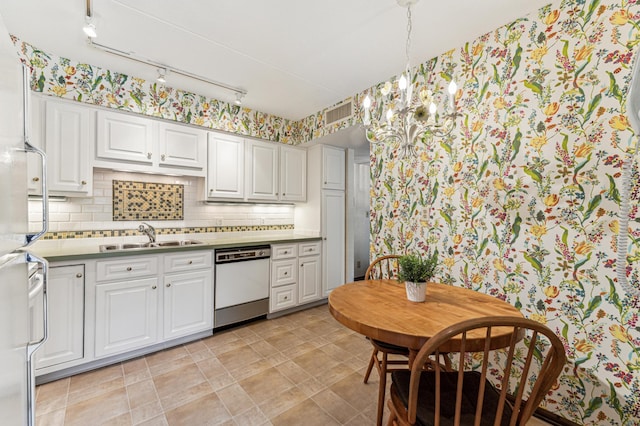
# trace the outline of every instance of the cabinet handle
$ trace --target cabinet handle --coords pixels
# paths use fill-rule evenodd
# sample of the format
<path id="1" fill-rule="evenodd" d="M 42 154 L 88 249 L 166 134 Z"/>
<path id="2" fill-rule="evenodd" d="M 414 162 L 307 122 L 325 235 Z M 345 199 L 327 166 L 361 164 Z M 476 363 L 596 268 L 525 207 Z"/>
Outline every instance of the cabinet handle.
<path id="1" fill-rule="evenodd" d="M 188 263 L 189 265 L 193 264 L 193 262 L 191 259 Z"/>
<path id="2" fill-rule="evenodd" d="M 288 300 L 288 296 L 286 296 L 285 295 L 284 300 Z"/>
<path id="3" fill-rule="evenodd" d="M 152 158 L 152 153 L 150 152 L 147 153 L 147 158 L 150 159 Z"/>
<path id="4" fill-rule="evenodd" d="M 125 269 L 130 272 L 131 270 L 132 272 L 132 266 L 131 268 L 130 266 Z"/>
<path id="5" fill-rule="evenodd" d="M 157 287 L 156 285 L 153 285 L 151 288 L 155 290 Z"/>
<path id="6" fill-rule="evenodd" d="M 324 181 L 325 186 L 327 183 L 327 181 Z"/>
<path id="7" fill-rule="evenodd" d="M 33 177 L 32 180 L 33 182 L 37 182 L 41 179 L 38 177 Z"/>
<path id="8" fill-rule="evenodd" d="M 83 274 L 81 273 L 77 273 L 76 276 L 76 278 L 82 278 L 83 276 Z"/>
<path id="9" fill-rule="evenodd" d="M 284 272 L 285 277 L 287 274 L 288 276 L 288 272 Z"/>
<path id="10" fill-rule="evenodd" d="M 288 254 L 289 252 L 288 251 L 284 251 L 284 254 Z"/>
<path id="11" fill-rule="evenodd" d="M 165 161 L 165 154 L 162 154 L 161 157 L 161 161 Z"/>
<path id="12" fill-rule="evenodd" d="M 278 192 L 276 192 L 275 195 L 278 196 Z"/>
<path id="13" fill-rule="evenodd" d="M 304 268 L 304 264 L 300 264 L 301 269 L 303 266 Z"/>
<path id="14" fill-rule="evenodd" d="M 282 196 L 286 196 L 286 193 L 283 193 Z M 276 195 L 277 195 L 277 194 L 276 193 Z"/>
<path id="15" fill-rule="evenodd" d="M 83 180 L 81 182 L 82 185 L 86 185 L 87 183 L 87 181 Z"/>
<path id="16" fill-rule="evenodd" d="M 171 283 L 167 283 L 166 286 L 167 288 L 171 286 Z"/>

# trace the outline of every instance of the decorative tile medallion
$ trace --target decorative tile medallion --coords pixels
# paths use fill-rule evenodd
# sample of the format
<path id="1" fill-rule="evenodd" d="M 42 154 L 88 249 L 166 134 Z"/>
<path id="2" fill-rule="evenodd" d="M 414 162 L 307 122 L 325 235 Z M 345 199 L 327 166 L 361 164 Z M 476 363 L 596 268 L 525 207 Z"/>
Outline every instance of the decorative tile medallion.
<path id="1" fill-rule="evenodd" d="M 183 210 L 184 202 L 184 185 L 112 180 L 113 194 L 113 221 L 150 220 L 183 220 L 184 216 Z"/>

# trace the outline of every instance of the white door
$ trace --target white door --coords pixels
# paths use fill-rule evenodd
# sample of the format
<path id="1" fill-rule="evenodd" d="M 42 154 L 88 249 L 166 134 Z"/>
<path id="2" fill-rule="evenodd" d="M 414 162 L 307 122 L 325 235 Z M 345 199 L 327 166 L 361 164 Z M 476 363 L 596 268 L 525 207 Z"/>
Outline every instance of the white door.
<path id="1" fill-rule="evenodd" d="M 320 256 L 309 256 L 299 258 L 299 277 L 298 275 L 299 284 L 298 295 L 300 304 L 311 302 L 321 298 L 321 265 Z"/>
<path id="2" fill-rule="evenodd" d="M 322 277 L 323 283 L 324 296 L 328 296 L 332 289 L 344 284 L 345 278 L 345 196 L 343 191 L 336 191 L 322 190 L 322 229 L 321 231 L 324 239 L 323 248 L 323 260 L 324 264 Z"/>
<path id="3" fill-rule="evenodd" d="M 197 129 L 187 126 L 161 122 L 159 125 L 159 165 L 162 167 L 176 167 L 187 168 L 197 171 L 202 171 L 204 176 L 206 164 L 206 155 L 207 133 L 205 130 Z"/>
<path id="4" fill-rule="evenodd" d="M 84 265 L 69 265 L 71 266 L 53 267 L 49 269 L 48 294 L 49 335 L 47 340 L 36 354 L 36 369 L 58 364 L 82 358 L 84 354 L 83 348 L 84 344 Z"/>
<path id="5" fill-rule="evenodd" d="M 162 337 L 166 340 L 206 330 L 213 328 L 213 284 L 212 269 L 201 271 L 164 276 L 164 332 Z"/>
<path id="6" fill-rule="evenodd" d="M 207 196 L 211 198 L 225 198 L 242 199 L 244 196 L 244 163 L 245 152 L 244 139 L 237 137 L 213 133 L 209 133 L 208 148 Z"/>
<path id="7" fill-rule="evenodd" d="M 97 132 L 96 155 L 97 159 L 110 160 L 129 161 L 142 164 L 151 165 L 160 154 L 153 151 L 153 121 L 144 117 L 138 117 L 122 113 L 106 111 L 97 111 Z"/>
<path id="8" fill-rule="evenodd" d="M 284 146 L 280 146 L 280 200 L 287 201 L 306 201 L 307 154 L 306 150 L 299 148 Z"/>
<path id="9" fill-rule="evenodd" d="M 96 309 L 95 356 L 100 357 L 123 352 L 152 344 L 157 341 L 158 283 L 157 278 L 144 279 L 110 283 L 96 285 Z"/>
<path id="10" fill-rule="evenodd" d="M 45 108 L 45 152 L 47 152 L 48 163 L 49 189 L 53 191 L 73 192 L 90 194 L 92 189 L 92 169 L 90 165 L 90 148 L 93 143 L 92 132 L 92 115 L 94 111 L 84 106 L 60 101 L 51 101 L 47 100 Z"/>
<path id="11" fill-rule="evenodd" d="M 250 140 L 247 144 L 248 189 L 247 198 L 259 200 L 278 200 L 278 146 L 272 143 Z"/>
<path id="12" fill-rule="evenodd" d="M 343 149 L 329 146 L 323 146 L 322 154 L 322 188 L 324 189 L 345 190 L 345 150 Z"/>

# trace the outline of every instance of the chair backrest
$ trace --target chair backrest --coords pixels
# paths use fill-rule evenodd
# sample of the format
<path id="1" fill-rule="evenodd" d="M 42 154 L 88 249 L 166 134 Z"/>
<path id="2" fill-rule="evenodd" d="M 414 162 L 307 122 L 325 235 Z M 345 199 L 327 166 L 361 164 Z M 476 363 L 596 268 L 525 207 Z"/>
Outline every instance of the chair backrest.
<path id="1" fill-rule="evenodd" d="M 375 259 L 366 270 L 364 279 L 393 279 L 397 277 L 398 269 L 398 259 L 401 255 L 385 255 Z"/>
<path id="2" fill-rule="evenodd" d="M 414 422 L 419 398 L 418 391 L 420 376 L 426 363 L 430 364 L 434 371 L 436 385 L 435 394 L 435 419 L 439 419 L 441 403 L 450 407 L 454 402 L 453 400 L 440 401 L 440 393 L 441 375 L 453 375 L 452 379 L 458 381 L 455 387 L 455 417 L 459 421 L 461 414 L 461 395 L 477 394 L 475 419 L 480 419 L 486 416 L 492 419 L 502 419 L 495 424 L 524 425 L 530 418 L 560 374 L 566 362 L 566 356 L 562 342 L 548 327 L 533 320 L 515 317 L 495 316 L 464 321 L 451 326 L 435 335 L 427 341 L 418 354 L 412 366 L 408 405 L 408 420 Z M 457 373 L 443 372 L 443 366 L 429 360 L 431 355 L 440 360 L 440 356 L 452 351 L 452 339 L 455 339 L 459 355 Z M 496 350 L 492 347 L 491 332 L 500 327 L 501 333 L 505 331 L 504 326 L 512 330 L 509 346 Z M 473 364 L 473 370 L 480 372 L 480 378 L 474 382 L 480 385 L 476 388 L 463 390 L 465 364 Z M 482 413 L 486 407 L 484 397 L 491 386 L 484 381 L 488 378 L 496 387 L 491 390 L 497 402 L 494 412 Z M 510 418 L 503 418 L 506 404 L 511 406 L 512 414 Z M 471 347 L 469 339 L 479 339 L 483 347 Z"/>

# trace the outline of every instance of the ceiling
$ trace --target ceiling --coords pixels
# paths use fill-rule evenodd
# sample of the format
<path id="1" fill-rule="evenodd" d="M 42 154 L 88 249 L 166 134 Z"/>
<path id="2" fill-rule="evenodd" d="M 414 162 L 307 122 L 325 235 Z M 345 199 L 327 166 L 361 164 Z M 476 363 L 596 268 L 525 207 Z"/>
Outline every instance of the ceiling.
<path id="1" fill-rule="evenodd" d="M 93 0 L 92 4 L 98 35 L 95 42 L 162 64 L 246 90 L 243 105 L 252 109 L 295 120 L 303 118 L 400 73 L 405 65 L 405 44 L 407 24 L 406 8 L 400 7 L 395 0 L 144 0 Z M 86 0 L 11 0 L 0 2 L 0 12 L 9 31 L 23 40 L 46 52 L 149 80 L 157 78 L 157 68 L 111 54 L 89 46 L 81 29 L 84 23 Z M 412 7 L 413 25 L 410 60 L 414 66 L 547 5 L 551 0 L 466 0 L 446 1 L 422 0 Z M 234 92 L 169 72 L 166 85 L 229 102 L 236 100 Z"/>

